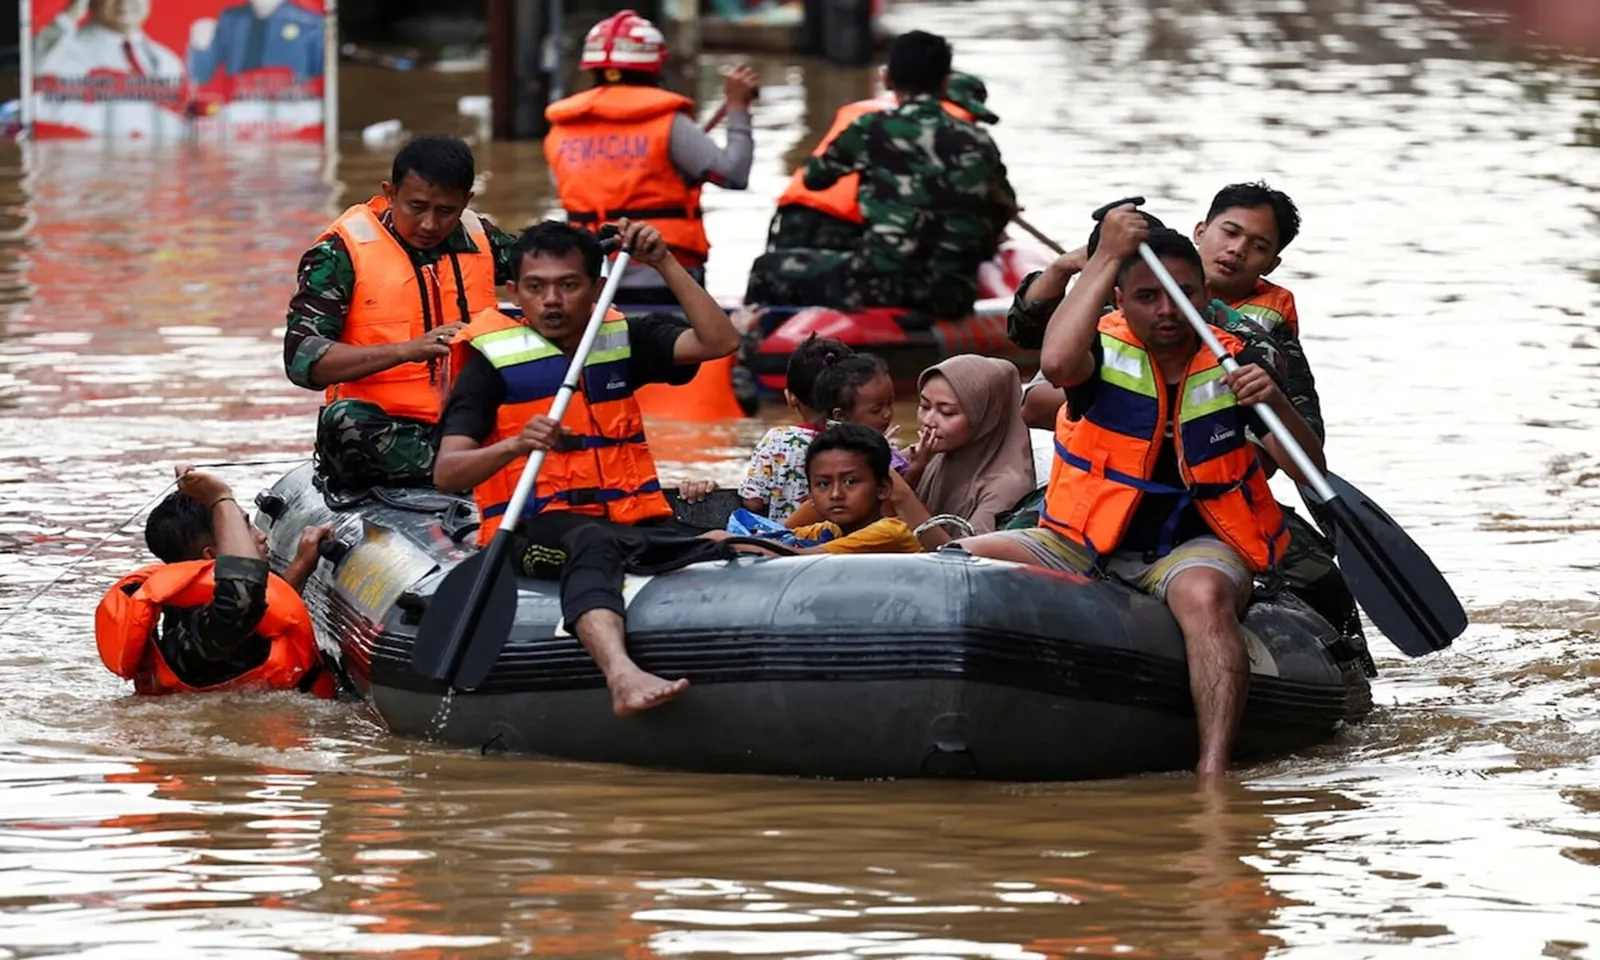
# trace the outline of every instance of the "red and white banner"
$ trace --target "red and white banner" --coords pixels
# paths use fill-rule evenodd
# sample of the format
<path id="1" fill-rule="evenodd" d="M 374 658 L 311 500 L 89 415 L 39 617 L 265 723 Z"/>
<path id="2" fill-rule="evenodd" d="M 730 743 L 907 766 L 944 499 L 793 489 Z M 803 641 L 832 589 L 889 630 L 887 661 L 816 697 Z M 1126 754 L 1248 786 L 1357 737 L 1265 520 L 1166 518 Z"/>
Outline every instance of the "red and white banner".
<path id="1" fill-rule="evenodd" d="M 337 50 L 334 0 L 20 0 L 24 30 L 22 106 L 24 128 L 36 138 L 260 140 L 327 140 L 326 132 L 336 124 L 335 77 Z"/>

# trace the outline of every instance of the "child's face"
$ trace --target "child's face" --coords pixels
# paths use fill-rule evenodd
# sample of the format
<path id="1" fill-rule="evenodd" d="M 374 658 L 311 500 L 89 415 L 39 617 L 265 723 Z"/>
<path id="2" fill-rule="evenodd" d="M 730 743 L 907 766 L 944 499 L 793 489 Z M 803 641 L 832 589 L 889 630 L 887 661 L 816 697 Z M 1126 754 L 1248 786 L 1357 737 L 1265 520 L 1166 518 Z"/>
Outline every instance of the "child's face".
<path id="1" fill-rule="evenodd" d="M 865 456 L 859 452 L 842 450 L 826 450 L 812 458 L 808 471 L 810 499 L 823 519 L 834 523 L 847 533 L 882 518 L 883 504 L 891 494 L 888 484 L 880 481 L 874 476 Z"/>
<path id="2" fill-rule="evenodd" d="M 887 430 L 893 420 L 894 388 L 892 377 L 885 373 L 877 376 L 863 385 L 856 393 L 851 407 L 843 412 L 839 419 L 867 426 L 879 432 Z"/>
<path id="3" fill-rule="evenodd" d="M 953 389 L 945 377 L 936 375 L 927 378 L 920 394 L 917 417 L 920 437 L 929 445 L 929 453 L 949 452 L 962 448 L 971 442 L 973 433 L 972 425 Z"/>

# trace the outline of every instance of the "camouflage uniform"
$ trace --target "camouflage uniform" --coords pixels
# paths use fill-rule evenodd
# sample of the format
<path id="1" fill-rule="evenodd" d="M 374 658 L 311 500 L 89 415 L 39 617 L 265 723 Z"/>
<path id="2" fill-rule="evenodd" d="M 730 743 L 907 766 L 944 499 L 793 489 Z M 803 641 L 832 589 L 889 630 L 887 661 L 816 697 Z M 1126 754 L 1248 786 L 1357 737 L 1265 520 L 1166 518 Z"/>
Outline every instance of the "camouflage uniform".
<path id="1" fill-rule="evenodd" d="M 768 252 L 784 249 L 805 249 L 851 251 L 862 239 L 864 229 L 862 225 L 838 218 L 804 205 L 792 204 L 777 209 L 771 222 L 767 246 Z M 965 73 L 951 73 L 945 99 L 964 109 L 980 122 L 992 125 L 999 122 L 1000 117 L 987 107 L 987 89 L 981 78 Z"/>
<path id="2" fill-rule="evenodd" d="M 808 160 L 804 182 L 809 189 L 824 189 L 852 171 L 862 173 L 859 202 L 867 227 L 852 251 L 777 250 L 754 261 L 746 302 L 773 305 L 823 305 L 851 311 L 868 306 L 900 306 L 934 317 L 959 317 L 969 313 L 977 294 L 977 268 L 996 251 L 1001 232 L 1018 208 L 994 141 L 978 127 L 949 116 L 934 96 L 910 98 L 892 110 L 864 115 L 847 127 L 822 155 Z"/>
<path id="3" fill-rule="evenodd" d="M 318 472 L 331 490 L 350 491 L 381 485 L 430 485 L 437 443 L 433 424 L 389 416 L 374 403 L 357 400 L 338 400 L 319 411 L 315 449 Z M 298 288 L 289 305 L 284 342 L 285 371 L 291 382 L 308 389 L 322 389 L 311 381 L 311 368 L 333 344 L 340 341 L 355 284 L 354 265 L 340 237 L 331 234 L 310 248 L 301 258 L 298 270 Z M 483 221 L 495 261 L 495 283 L 506 283 L 516 275 L 510 252 L 516 238 Z M 430 251 L 406 248 L 419 268 L 436 264 L 449 253 L 475 253 L 478 249 L 461 226 L 446 241 Z M 381 219 L 392 230 L 388 212 Z"/>

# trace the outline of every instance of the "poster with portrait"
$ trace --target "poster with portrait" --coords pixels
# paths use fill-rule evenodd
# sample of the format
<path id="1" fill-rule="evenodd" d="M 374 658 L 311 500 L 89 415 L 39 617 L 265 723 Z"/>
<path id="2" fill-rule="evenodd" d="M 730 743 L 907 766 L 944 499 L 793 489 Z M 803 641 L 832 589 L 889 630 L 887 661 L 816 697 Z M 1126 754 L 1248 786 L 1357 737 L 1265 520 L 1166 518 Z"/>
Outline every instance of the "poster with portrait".
<path id="1" fill-rule="evenodd" d="M 336 122 L 333 75 L 337 58 L 334 0 L 21 0 L 23 30 L 23 125 L 37 139 L 82 138 L 171 140 L 322 140 Z"/>

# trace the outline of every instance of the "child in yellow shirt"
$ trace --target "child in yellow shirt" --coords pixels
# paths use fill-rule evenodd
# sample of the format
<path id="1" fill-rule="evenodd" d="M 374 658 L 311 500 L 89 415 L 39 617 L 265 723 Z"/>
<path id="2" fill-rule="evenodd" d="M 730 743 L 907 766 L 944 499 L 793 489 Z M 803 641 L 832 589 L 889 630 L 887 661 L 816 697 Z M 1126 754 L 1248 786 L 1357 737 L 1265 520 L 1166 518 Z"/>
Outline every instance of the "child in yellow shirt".
<path id="1" fill-rule="evenodd" d="M 801 553 L 915 553 L 924 549 L 907 524 L 896 516 L 884 516 L 891 494 L 891 447 L 881 432 L 858 423 L 837 423 L 818 434 L 807 449 L 806 465 L 810 502 L 823 519 L 819 522 L 793 528 L 793 532 L 800 541 L 829 539 L 814 546 L 801 548 Z"/>

